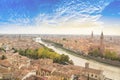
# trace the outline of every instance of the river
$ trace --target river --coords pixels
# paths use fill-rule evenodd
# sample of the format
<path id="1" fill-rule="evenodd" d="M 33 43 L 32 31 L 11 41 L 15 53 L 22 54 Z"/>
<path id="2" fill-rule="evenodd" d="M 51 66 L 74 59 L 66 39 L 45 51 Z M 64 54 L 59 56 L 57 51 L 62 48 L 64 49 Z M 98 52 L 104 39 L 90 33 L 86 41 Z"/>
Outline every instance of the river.
<path id="1" fill-rule="evenodd" d="M 52 45 L 49 44 L 51 43 L 47 43 L 42 41 L 41 40 L 40 38 L 36 38 L 36 42 L 38 42 L 45 45 L 47 47 L 52 49 L 56 52 L 60 54 L 65 54 L 69 56 L 72 61 L 73 61 L 74 65 L 83 66 L 84 67 L 86 62 L 89 62 L 90 64 L 90 68 L 99 69 L 99 70 L 103 70 L 103 75 L 104 73 L 105 77 L 109 78 L 113 80 L 120 80 L 120 68 L 118 67 L 111 66 L 106 64 L 102 63 L 92 60 L 88 60 L 81 57 L 70 54 L 71 53 L 59 47 L 56 47 Z"/>

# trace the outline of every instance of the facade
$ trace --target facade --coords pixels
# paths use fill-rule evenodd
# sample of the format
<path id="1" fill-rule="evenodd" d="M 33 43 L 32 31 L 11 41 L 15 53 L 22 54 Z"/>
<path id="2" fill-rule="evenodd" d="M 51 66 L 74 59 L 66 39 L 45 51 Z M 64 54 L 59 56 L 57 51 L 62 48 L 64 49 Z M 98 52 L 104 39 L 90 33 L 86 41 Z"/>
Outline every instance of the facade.
<path id="1" fill-rule="evenodd" d="M 103 71 L 90 68 L 89 67 L 89 63 L 86 63 L 85 65 L 85 69 L 83 71 L 84 76 L 85 76 L 90 79 L 99 80 L 105 80 L 105 76 L 103 75 Z"/>

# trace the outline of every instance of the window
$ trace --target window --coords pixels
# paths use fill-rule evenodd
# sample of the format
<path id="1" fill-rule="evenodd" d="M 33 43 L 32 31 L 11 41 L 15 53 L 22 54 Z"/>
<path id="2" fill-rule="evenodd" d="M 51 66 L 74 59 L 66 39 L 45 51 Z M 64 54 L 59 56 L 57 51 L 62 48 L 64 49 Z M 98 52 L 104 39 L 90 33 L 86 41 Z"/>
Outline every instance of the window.
<path id="1" fill-rule="evenodd" d="M 95 78 L 97 78 L 97 75 L 95 75 Z"/>
<path id="2" fill-rule="evenodd" d="M 93 77 L 93 74 L 91 74 L 91 77 Z"/>

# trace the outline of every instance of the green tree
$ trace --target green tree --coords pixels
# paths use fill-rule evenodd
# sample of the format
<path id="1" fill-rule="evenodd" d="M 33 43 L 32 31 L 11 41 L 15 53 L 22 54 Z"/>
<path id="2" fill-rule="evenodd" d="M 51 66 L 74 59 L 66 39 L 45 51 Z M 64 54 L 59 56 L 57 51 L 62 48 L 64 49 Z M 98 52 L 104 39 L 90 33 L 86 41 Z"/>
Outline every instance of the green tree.
<path id="1" fill-rule="evenodd" d="M 13 48 L 11 49 L 15 52 L 12 53 L 15 53 L 19 51 L 15 48 Z"/>
<path id="2" fill-rule="evenodd" d="M 64 77 L 64 79 L 62 80 L 66 80 L 68 79 Z"/>
<path id="3" fill-rule="evenodd" d="M 93 51 L 89 52 L 89 55 L 97 57 L 100 56 L 98 57 L 102 56 L 102 55 L 98 49 L 94 49 Z"/>
<path id="4" fill-rule="evenodd" d="M 38 49 L 32 50 L 34 49 L 28 49 L 23 50 L 21 49 L 16 51 L 18 51 L 20 55 L 26 56 L 33 59 L 46 58 L 53 59 L 53 63 L 54 62 L 62 64 L 70 63 L 71 64 L 74 62 L 70 61 L 69 60 L 69 56 L 63 54 L 61 55 L 57 53 L 53 50 L 46 47 L 43 47 Z"/>
<path id="5" fill-rule="evenodd" d="M 8 58 L 4 55 L 2 55 L 1 60 L 7 59 Z"/>
<path id="6" fill-rule="evenodd" d="M 5 49 L 1 47 L 0 50 L 1 51 L 7 52 L 6 51 Z"/>
<path id="7" fill-rule="evenodd" d="M 69 56 L 63 54 L 60 56 L 60 60 L 62 64 L 66 64 L 64 63 L 69 62 Z"/>
<path id="8" fill-rule="evenodd" d="M 117 53 L 109 50 L 106 50 L 105 53 L 105 57 L 112 60 L 116 60 L 118 58 Z"/>
<path id="9" fill-rule="evenodd" d="M 66 41 L 66 38 L 63 38 L 64 41 Z"/>

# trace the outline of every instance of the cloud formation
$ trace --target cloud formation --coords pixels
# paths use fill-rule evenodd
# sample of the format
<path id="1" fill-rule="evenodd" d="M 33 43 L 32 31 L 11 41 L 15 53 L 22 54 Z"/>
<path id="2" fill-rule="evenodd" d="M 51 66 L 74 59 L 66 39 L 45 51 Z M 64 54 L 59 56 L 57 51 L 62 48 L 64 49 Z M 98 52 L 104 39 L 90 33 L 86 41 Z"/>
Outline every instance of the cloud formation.
<path id="1" fill-rule="evenodd" d="M 5 27 L 2 27 L 1 32 L 3 32 L 3 33 L 8 30 L 10 30 L 9 33 L 13 33 L 11 32 L 17 33 L 21 33 L 19 32 L 26 33 L 64 33 L 64 32 L 69 33 L 69 32 L 74 33 L 80 33 L 80 31 L 83 31 L 84 34 L 86 29 L 86 33 L 90 31 L 87 30 L 94 30 L 98 31 L 103 29 L 102 25 L 103 27 L 104 22 L 98 20 L 102 17 L 101 11 L 102 12 L 105 8 L 105 7 L 109 5 L 113 0 L 43 0 L 18 0 L 14 1 L 2 0 L 2 1 L 0 1 L 0 7 L 4 7 L 6 8 L 4 9 L 0 9 L 0 24 L 4 24 L 2 25 L 7 27 L 3 28 Z M 3 5 L 4 2 L 7 5 L 5 6 Z M 3 17 L 1 16 L 6 15 Z M 65 31 L 69 30 L 68 31 L 68 32 Z M 7 13 L 2 13 L 5 12 Z M 5 26 L 8 25 L 10 26 Z M 10 29 L 15 29 L 13 30 Z M 83 29 L 84 27 L 85 29 Z M 65 29 L 67 30 L 64 30 Z M 57 31 L 58 30 L 60 31 Z M 76 30 L 78 31 L 75 31 Z"/>
<path id="2" fill-rule="evenodd" d="M 53 0 L 51 1 L 47 0 L 43 1 L 39 0 L 38 1 L 30 0 L 20 0 L 12 1 L 2 0 L 0 3 L 1 7 L 5 7 L 1 9 L 0 10 L 0 16 L 3 17 L 1 16 L 5 15 L 3 21 L 4 22 L 6 22 L 15 24 L 22 24 L 24 25 L 32 23 L 38 24 L 42 22 L 42 21 L 45 22 L 45 21 L 51 24 L 54 23 L 62 23 L 67 22 L 72 20 L 76 20 L 80 22 L 91 21 L 97 21 L 101 16 L 101 11 L 113 0 Z"/>
<path id="3" fill-rule="evenodd" d="M 67 26 L 65 27 L 85 27 L 96 26 L 100 26 L 102 22 L 98 21 L 98 19 L 102 16 L 101 14 L 102 10 L 113 0 L 87 0 L 86 1 L 80 0 L 74 0 L 68 1 L 70 0 L 64 0 L 66 1 L 62 1 L 59 5 L 55 5 L 58 7 L 54 10 L 54 13 L 50 15 L 51 14 L 39 14 L 35 19 L 36 24 L 40 26 L 50 26 L 63 27 Z"/>

